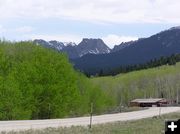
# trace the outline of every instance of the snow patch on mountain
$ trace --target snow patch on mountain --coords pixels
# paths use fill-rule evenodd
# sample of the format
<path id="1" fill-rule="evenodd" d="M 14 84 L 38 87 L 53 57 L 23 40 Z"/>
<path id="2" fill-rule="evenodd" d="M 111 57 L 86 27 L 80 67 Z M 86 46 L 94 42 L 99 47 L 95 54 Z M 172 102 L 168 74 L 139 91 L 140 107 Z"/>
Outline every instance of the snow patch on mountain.
<path id="1" fill-rule="evenodd" d="M 72 42 L 60 42 L 55 40 L 49 41 L 41 40 L 43 39 L 34 40 L 34 42 L 42 45 L 46 47 L 55 49 L 59 51 L 67 53 L 70 59 L 77 58 L 77 57 L 81 57 L 87 54 L 103 54 L 110 53 L 111 51 L 111 49 L 102 41 L 104 40 L 98 39 L 92 39 L 84 38 L 77 46 L 76 43 Z"/>
<path id="2" fill-rule="evenodd" d="M 64 46 L 76 46 L 76 43 L 72 42 L 63 42 Z"/>

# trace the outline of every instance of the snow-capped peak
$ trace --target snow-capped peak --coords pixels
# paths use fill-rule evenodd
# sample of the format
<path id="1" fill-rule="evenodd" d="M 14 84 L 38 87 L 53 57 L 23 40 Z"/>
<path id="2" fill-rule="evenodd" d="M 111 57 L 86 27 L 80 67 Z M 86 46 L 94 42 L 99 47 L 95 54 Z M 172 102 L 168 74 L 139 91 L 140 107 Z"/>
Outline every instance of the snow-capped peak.
<path id="1" fill-rule="evenodd" d="M 72 42 L 63 42 L 64 46 L 76 46 L 76 43 Z"/>

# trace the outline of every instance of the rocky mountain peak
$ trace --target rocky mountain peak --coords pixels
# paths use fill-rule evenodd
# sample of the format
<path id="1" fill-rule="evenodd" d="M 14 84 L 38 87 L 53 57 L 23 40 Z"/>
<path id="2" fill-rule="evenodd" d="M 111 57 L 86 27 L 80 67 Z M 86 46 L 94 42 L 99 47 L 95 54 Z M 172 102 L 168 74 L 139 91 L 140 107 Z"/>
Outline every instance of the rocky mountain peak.
<path id="1" fill-rule="evenodd" d="M 111 51 L 109 47 L 104 43 L 102 39 L 95 39 L 89 38 L 91 39 L 85 38 L 77 45 L 73 42 L 61 42 L 54 40 L 50 41 L 46 41 L 41 39 L 37 39 L 33 41 L 37 44 L 38 44 L 42 45 L 46 47 L 52 48 L 57 50 L 60 51 L 67 53 L 70 59 L 72 59 L 76 58 L 81 57 L 87 54 L 102 54 L 109 53 Z"/>

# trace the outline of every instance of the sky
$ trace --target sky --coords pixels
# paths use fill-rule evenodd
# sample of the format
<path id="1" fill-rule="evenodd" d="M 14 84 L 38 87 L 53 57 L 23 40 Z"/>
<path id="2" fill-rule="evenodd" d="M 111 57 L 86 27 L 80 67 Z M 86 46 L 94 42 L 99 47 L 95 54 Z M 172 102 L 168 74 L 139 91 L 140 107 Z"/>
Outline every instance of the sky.
<path id="1" fill-rule="evenodd" d="M 141 38 L 148 37 L 159 32 L 170 28 L 176 26 L 180 26 L 180 0 L 0 0 L 0 38 L 13 41 L 28 40 L 38 39 L 51 40 L 55 40 L 65 42 L 73 42 L 78 43 L 84 38 L 101 38 L 110 48 L 123 42 L 134 40 Z"/>

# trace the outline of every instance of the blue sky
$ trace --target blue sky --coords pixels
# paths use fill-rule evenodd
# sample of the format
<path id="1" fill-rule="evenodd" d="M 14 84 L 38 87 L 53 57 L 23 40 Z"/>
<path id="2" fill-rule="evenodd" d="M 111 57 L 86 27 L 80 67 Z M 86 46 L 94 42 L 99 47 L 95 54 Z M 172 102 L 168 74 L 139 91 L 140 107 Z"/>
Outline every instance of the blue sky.
<path id="1" fill-rule="evenodd" d="M 124 41 L 128 41 L 143 37 L 147 37 L 151 35 L 174 26 L 178 26 L 180 23 L 180 15 L 177 13 L 180 12 L 180 2 L 177 0 L 172 1 L 166 0 L 125 0 L 90 0 L 92 1 L 84 0 L 26 0 L 26 2 L 22 0 L 8 0 L 6 1 L 0 0 L 0 37 L 9 40 L 17 40 L 15 41 L 24 40 L 30 40 L 40 38 L 47 40 L 56 40 L 64 42 L 68 42 L 69 41 L 78 43 L 84 38 L 102 38 L 108 46 L 112 48 L 115 44 L 119 44 Z"/>

